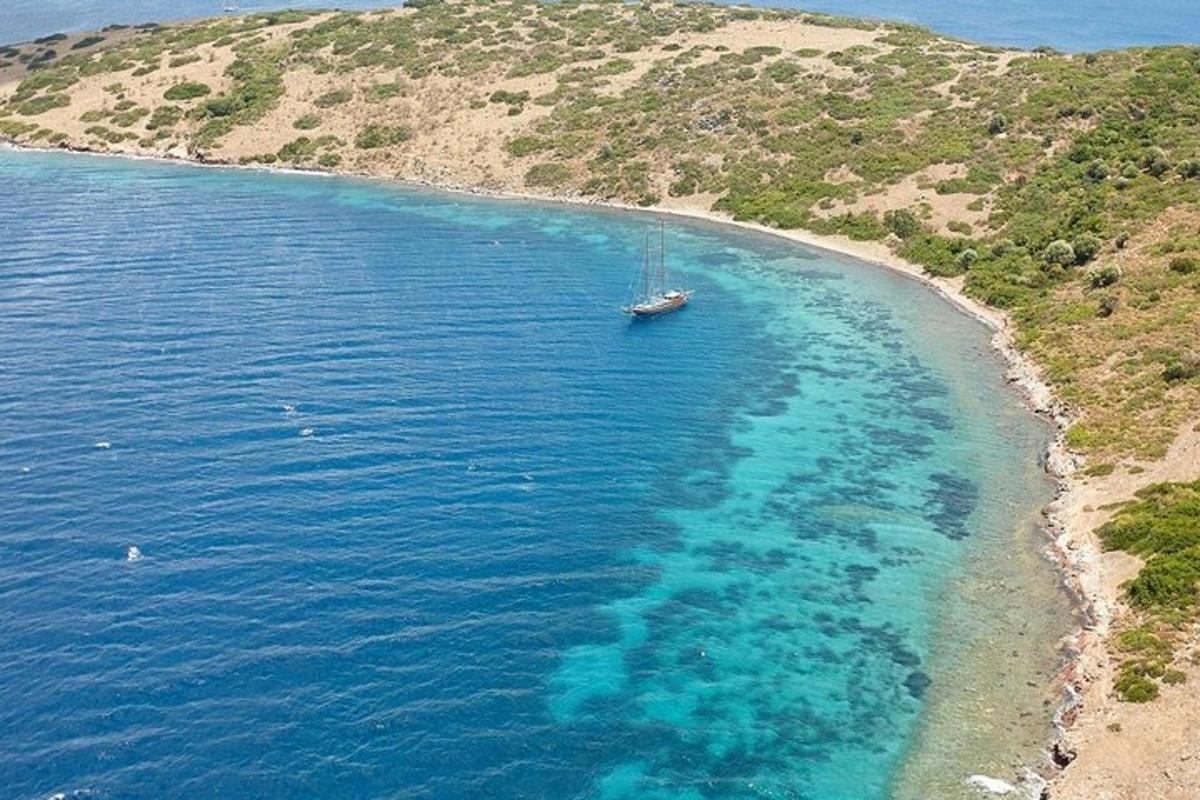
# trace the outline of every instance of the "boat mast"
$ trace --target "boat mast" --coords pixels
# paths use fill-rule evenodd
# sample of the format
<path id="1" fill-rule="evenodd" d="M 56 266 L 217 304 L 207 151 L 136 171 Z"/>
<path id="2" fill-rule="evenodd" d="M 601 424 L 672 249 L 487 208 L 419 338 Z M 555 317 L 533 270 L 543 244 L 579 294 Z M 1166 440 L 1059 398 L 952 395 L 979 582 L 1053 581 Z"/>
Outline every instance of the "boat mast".
<path id="1" fill-rule="evenodd" d="M 650 282 L 651 284 L 650 273 L 649 240 L 649 234 L 647 233 L 645 239 L 643 270 L 644 292 L 644 298 L 649 298 L 651 295 Z"/>
<path id="2" fill-rule="evenodd" d="M 667 287 L 667 270 L 665 256 L 665 221 L 660 220 L 660 255 L 659 278 L 659 292 L 665 291 Z"/>

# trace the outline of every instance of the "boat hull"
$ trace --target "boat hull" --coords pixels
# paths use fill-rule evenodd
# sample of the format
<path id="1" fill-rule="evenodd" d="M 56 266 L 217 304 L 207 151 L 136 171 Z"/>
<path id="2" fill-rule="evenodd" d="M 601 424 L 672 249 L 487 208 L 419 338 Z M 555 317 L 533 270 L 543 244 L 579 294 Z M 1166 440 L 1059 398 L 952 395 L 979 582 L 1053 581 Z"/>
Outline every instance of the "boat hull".
<path id="1" fill-rule="evenodd" d="M 690 298 L 690 292 L 682 292 L 651 302 L 636 304 L 625 309 L 627 313 L 638 318 L 654 317 L 673 312 L 687 305 Z"/>

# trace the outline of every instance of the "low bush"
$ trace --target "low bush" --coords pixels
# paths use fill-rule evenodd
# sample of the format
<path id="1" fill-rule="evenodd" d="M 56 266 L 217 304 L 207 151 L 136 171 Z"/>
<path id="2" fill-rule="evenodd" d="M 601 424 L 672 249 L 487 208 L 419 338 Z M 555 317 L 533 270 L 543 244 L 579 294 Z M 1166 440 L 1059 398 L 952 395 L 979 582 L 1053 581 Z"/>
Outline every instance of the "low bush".
<path id="1" fill-rule="evenodd" d="M 1127 590 L 1131 603 L 1137 607 L 1147 609 L 1190 609 L 1196 606 L 1200 589 L 1200 546 L 1194 546 L 1182 551 L 1157 555 L 1146 563 L 1137 576 L 1128 585 Z"/>
<path id="2" fill-rule="evenodd" d="M 1074 265 L 1077 261 L 1077 257 L 1073 246 L 1068 242 L 1060 239 L 1052 242 L 1047 246 L 1043 253 L 1043 259 L 1049 265 L 1065 267 Z"/>
<path id="3" fill-rule="evenodd" d="M 1179 685 L 1185 683 L 1187 678 L 1186 673 L 1177 669 L 1168 669 L 1162 676 L 1162 682 L 1167 685 Z"/>
<path id="4" fill-rule="evenodd" d="M 1111 286 L 1115 284 L 1120 280 L 1121 274 L 1120 268 L 1115 265 L 1104 265 L 1092 269 L 1088 274 L 1088 279 L 1092 288 L 1101 288 Z"/>
<path id="5" fill-rule="evenodd" d="M 568 182 L 572 176 L 571 171 L 566 165 L 554 162 L 548 162 L 533 166 L 525 174 L 525 184 L 532 187 L 545 187 L 550 188 L 562 186 Z"/>
<path id="6" fill-rule="evenodd" d="M 15 108 L 19 114 L 26 116 L 35 116 L 56 108 L 64 107 L 70 105 L 70 97 L 64 94 L 50 94 L 37 97 L 18 104 Z"/>
<path id="7" fill-rule="evenodd" d="M 364 97 L 368 102 L 375 103 L 379 103 L 391 98 L 399 96 L 403 93 L 403 88 L 401 84 L 396 82 L 391 82 L 372 85 L 364 91 Z"/>
<path id="8" fill-rule="evenodd" d="M 282 161 L 303 161 L 315 155 L 317 148 L 317 144 L 311 139 L 305 136 L 301 136 L 287 143 L 281 147 L 277 153 L 278 158 Z"/>
<path id="9" fill-rule="evenodd" d="M 1186 180 L 1200 177 L 1200 160 L 1184 160 L 1179 163 L 1177 167 L 1177 171 L 1181 178 Z"/>
<path id="10" fill-rule="evenodd" d="M 1170 383 L 1186 381 L 1200 375 L 1200 356 L 1194 353 L 1187 353 L 1171 361 L 1163 371 L 1163 379 Z"/>
<path id="11" fill-rule="evenodd" d="M 212 90 L 208 85 L 200 82 L 184 81 L 168 88 L 163 94 L 164 98 L 171 101 L 183 101 L 197 98 L 209 95 Z"/>
<path id="12" fill-rule="evenodd" d="M 885 212 L 884 219 L 884 224 L 888 230 L 902 239 L 908 239 L 921 232 L 921 223 L 913 213 L 905 208 Z"/>
<path id="13" fill-rule="evenodd" d="M 71 50 L 78 50 L 88 48 L 104 41 L 105 37 L 97 35 L 93 35 L 82 38 L 71 46 Z"/>
<path id="14" fill-rule="evenodd" d="M 1170 271 L 1182 274 L 1190 274 L 1196 272 L 1200 267 L 1200 260 L 1193 257 L 1182 256 L 1173 258 L 1169 264 Z"/>
<path id="15" fill-rule="evenodd" d="M 377 149 L 401 144 L 411 138 L 411 130 L 405 126 L 391 126 L 380 124 L 369 124 L 359 131 L 355 139 L 355 146 L 361 149 Z"/>
<path id="16" fill-rule="evenodd" d="M 298 117 L 293 123 L 294 128 L 300 130 L 309 130 L 317 128 L 321 123 L 321 117 L 315 114 L 309 113 Z"/>
<path id="17" fill-rule="evenodd" d="M 313 102 L 316 107 L 324 109 L 330 108 L 347 102 L 352 98 L 352 94 L 349 90 L 340 89 L 327 92 L 317 97 Z"/>
<path id="18" fill-rule="evenodd" d="M 1114 687 L 1118 696 L 1125 702 L 1142 703 L 1149 702 L 1157 698 L 1160 691 L 1157 683 L 1150 679 L 1133 671 L 1122 670 L 1119 674 Z"/>
<path id="19" fill-rule="evenodd" d="M 1094 259 L 1103 247 L 1103 240 L 1094 234 L 1088 233 L 1084 233 L 1075 238 L 1071 245 L 1075 258 L 1075 263 L 1082 265 L 1087 263 Z"/>
<path id="20" fill-rule="evenodd" d="M 522 157 L 543 151 L 549 147 L 552 143 L 534 136 L 522 136 L 508 140 L 505 144 L 505 148 L 508 153 L 517 157 Z"/>
<path id="21" fill-rule="evenodd" d="M 168 65 L 172 68 L 177 68 L 201 61 L 201 56 L 194 53 L 193 53 L 169 59 Z"/>

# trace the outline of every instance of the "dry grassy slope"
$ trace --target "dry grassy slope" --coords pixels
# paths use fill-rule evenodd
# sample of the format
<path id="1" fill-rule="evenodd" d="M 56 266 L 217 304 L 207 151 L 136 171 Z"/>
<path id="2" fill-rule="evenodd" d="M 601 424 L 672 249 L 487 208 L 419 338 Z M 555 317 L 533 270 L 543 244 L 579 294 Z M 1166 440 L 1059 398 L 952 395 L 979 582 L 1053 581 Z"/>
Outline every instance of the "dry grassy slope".
<path id="1" fill-rule="evenodd" d="M 86 130 L 94 125 L 79 119 L 88 112 L 110 111 L 122 98 L 150 110 L 165 104 L 164 90 L 185 80 L 205 83 L 217 94 L 230 88 L 224 72 L 237 57 L 233 43 L 215 48 L 210 42 L 187 49 L 201 60 L 172 68 L 172 54 L 163 52 L 156 71 L 133 79 L 107 72 L 82 79 L 70 88 L 71 105 L 48 110 L 29 119 L 48 132 L 65 134 L 69 146 L 125 153 L 159 155 L 186 149 L 209 160 L 237 162 L 275 152 L 299 136 L 335 135 L 339 140 L 321 150 L 341 156 L 340 170 L 512 192 L 526 191 L 528 160 L 510 155 L 503 146 L 510 138 L 533 133 L 537 122 L 550 114 L 552 106 L 525 103 L 520 114 L 509 115 L 509 105 L 487 101 L 495 91 L 526 92 L 534 99 L 554 91 L 561 76 L 579 66 L 568 62 L 545 72 L 517 77 L 508 75 L 521 56 L 517 52 L 471 75 L 436 73 L 413 78 L 394 68 L 367 66 L 344 72 L 319 70 L 302 63 L 289 68 L 283 78 L 286 93 L 265 117 L 238 127 L 214 145 L 195 146 L 192 139 L 202 123 L 186 119 L 167 136 L 154 139 L 155 130 L 147 129 L 148 116 L 120 129 L 133 135 L 115 143 Z M 702 60 L 715 61 L 720 47 L 738 51 L 768 43 L 792 51 L 813 49 L 823 53 L 874 42 L 879 32 L 757 20 L 730 23 L 715 31 L 681 33 L 663 39 L 680 48 L 706 48 Z M 617 57 L 633 62 L 632 70 L 601 78 L 595 88 L 600 94 L 616 95 L 636 84 L 653 65 L 673 57 L 656 46 L 620 53 L 610 44 L 598 46 L 604 55 L 590 62 Z M 355 134 L 368 124 L 406 125 L 414 136 L 402 146 L 370 151 L 354 147 Z M 267 47 L 335 16 L 327 12 L 302 21 L 236 35 L 238 39 L 263 38 Z M 17 61 L 0 70 L 0 100 L 10 96 L 30 73 Z M 20 53 L 34 55 L 48 48 L 66 53 L 85 33 L 43 46 L 19 46 Z M 315 108 L 314 101 L 330 91 L 350 89 L 352 98 L 328 109 Z M 398 95 L 373 102 L 367 95 L 372 85 L 400 83 Z M 310 133 L 294 129 L 293 122 L 310 111 L 319 114 L 322 122 Z M 814 72 L 837 74 L 838 68 L 819 56 L 804 56 Z M 667 163 L 654 176 L 654 183 L 666 185 L 672 175 Z M 369 15 L 372 20 L 409 15 L 412 11 L 398 10 Z M 105 48 L 128 41 L 131 32 L 124 31 L 104 44 Z M 301 166 L 312 159 L 293 159 L 290 165 Z M 178 104 L 192 108 L 207 98 Z M 22 137 L 45 141 L 49 134 Z M 514 32 L 528 34 L 526 26 Z"/>

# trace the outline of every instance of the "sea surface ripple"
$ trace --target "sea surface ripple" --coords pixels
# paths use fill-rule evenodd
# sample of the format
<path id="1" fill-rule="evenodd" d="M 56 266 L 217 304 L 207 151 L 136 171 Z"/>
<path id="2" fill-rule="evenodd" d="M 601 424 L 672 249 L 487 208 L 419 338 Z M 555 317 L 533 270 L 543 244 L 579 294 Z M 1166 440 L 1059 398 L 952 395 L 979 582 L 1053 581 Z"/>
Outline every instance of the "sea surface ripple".
<path id="1" fill-rule="evenodd" d="M 720 226 L 672 223 L 666 241 L 679 279 L 697 291 L 694 307 L 646 325 L 619 316 L 651 216 L 476 199 L 367 182 L 0 150 L 0 715 L 0 795 L 18 800 L 64 795 L 95 798 L 808 798 L 883 799 L 936 717 L 934 697 L 954 697 L 974 668 L 998 686 L 992 645 L 1048 653 L 1066 623 L 1059 606 L 1008 623 L 1014 589 L 1053 584 L 1027 524 L 1050 491 L 1035 462 L 1047 432 L 1004 386 L 984 330 L 913 281 L 861 264 Z M 984 749 L 945 768 L 950 781 L 1014 756 Z M 1006 588 L 959 609 L 978 577 Z M 1040 708 L 1037 692 L 1015 689 L 1011 705 Z M 1003 672 L 1024 687 L 1027 675 L 1008 663 Z"/>

